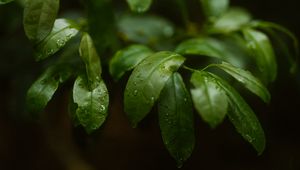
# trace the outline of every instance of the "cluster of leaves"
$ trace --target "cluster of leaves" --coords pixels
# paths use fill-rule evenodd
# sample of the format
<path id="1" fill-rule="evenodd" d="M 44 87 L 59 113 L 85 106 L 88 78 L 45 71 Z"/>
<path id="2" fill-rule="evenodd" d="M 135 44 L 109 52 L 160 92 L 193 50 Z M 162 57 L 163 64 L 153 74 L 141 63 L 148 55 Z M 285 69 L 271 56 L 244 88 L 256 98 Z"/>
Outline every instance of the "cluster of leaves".
<path id="1" fill-rule="evenodd" d="M 172 24 L 164 18 L 148 14 L 138 15 L 126 13 L 118 16 L 114 23 L 114 13 L 110 1 L 103 1 L 91 0 L 87 2 L 88 15 L 86 20 L 79 22 L 67 19 L 56 19 L 59 8 L 59 0 L 27 0 L 24 9 L 24 29 L 27 36 L 35 46 L 36 60 L 43 60 L 57 53 L 64 47 L 64 51 L 56 61 L 49 66 L 46 70 L 33 84 L 28 91 L 27 98 L 28 108 L 34 113 L 39 113 L 44 109 L 60 85 L 70 79 L 75 78 L 73 90 L 72 113 L 74 124 L 83 126 L 89 134 L 100 127 L 107 117 L 109 98 L 108 91 L 101 76 L 102 70 L 99 54 L 103 55 L 107 48 L 115 49 L 116 41 L 123 41 L 128 46 L 116 52 L 109 62 L 109 71 L 112 77 L 117 81 L 128 71 L 133 70 L 128 80 L 124 94 L 124 109 L 133 127 L 137 126 L 146 116 L 157 103 L 159 123 L 164 144 L 171 155 L 177 162 L 180 167 L 190 156 L 195 146 L 193 106 L 201 118 L 213 128 L 217 127 L 227 116 L 241 136 L 247 141 L 261 154 L 265 147 L 265 138 L 263 130 L 256 116 L 250 107 L 232 85 L 232 81 L 237 81 L 248 90 L 262 99 L 267 104 L 270 100 L 270 95 L 266 87 L 270 83 L 276 79 L 277 65 L 273 47 L 281 49 L 281 53 L 288 58 L 292 66 L 290 71 L 295 71 L 298 53 L 298 43 L 293 34 L 283 27 L 273 23 L 253 20 L 250 14 L 242 8 L 229 8 L 229 0 L 199 0 L 206 19 L 201 31 L 197 31 L 191 34 L 187 30 L 175 35 L 176 29 Z M 126 0 L 132 12 L 142 13 L 147 11 L 151 6 L 152 0 Z M 188 19 L 187 6 L 184 0 L 176 0 L 177 5 L 182 11 L 183 18 Z M 286 38 L 293 43 L 293 48 L 282 41 Z M 74 60 L 74 48 L 82 60 Z M 186 76 L 184 69 L 191 73 L 189 83 Z M 0 5 L 13 1 L 1 0 Z M 179 42 L 174 42 L 176 36 L 181 37 Z M 99 8 L 104 12 L 98 15 Z M 114 36 L 117 31 L 120 39 Z M 189 60 L 194 62 L 190 67 Z M 79 36 L 80 43 L 76 43 Z"/>

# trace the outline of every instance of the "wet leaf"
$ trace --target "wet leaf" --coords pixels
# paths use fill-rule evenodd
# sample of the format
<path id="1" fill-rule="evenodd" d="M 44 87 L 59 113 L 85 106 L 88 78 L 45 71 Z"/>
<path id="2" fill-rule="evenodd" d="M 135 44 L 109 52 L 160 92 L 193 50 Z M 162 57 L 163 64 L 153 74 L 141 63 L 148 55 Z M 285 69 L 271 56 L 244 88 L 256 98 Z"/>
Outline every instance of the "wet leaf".
<path id="1" fill-rule="evenodd" d="M 177 162 L 179 167 L 181 167 L 184 161 L 185 161 L 190 157 L 195 145 L 194 124 L 194 119 L 193 114 L 192 103 L 191 98 L 179 73 L 174 73 L 169 79 L 166 84 L 160 95 L 158 102 L 159 124 L 160 124 L 161 134 L 165 145 L 171 155 Z"/>
<path id="2" fill-rule="evenodd" d="M 158 52 L 148 57 L 144 60 L 135 68 L 128 81 L 126 87 L 124 97 L 124 103 L 125 111 L 130 121 L 134 127 L 149 113 L 152 107 L 158 98 L 161 91 L 170 77 L 181 65 L 185 59 L 181 56 L 175 53 L 169 52 Z"/>

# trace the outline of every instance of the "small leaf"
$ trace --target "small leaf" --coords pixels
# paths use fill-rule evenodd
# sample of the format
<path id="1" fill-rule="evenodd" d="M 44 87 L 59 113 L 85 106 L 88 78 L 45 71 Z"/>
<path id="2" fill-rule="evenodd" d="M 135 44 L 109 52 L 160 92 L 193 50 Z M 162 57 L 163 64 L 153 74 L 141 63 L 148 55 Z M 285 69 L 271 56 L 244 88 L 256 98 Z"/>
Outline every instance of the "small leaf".
<path id="1" fill-rule="evenodd" d="M 131 10 L 135 12 L 141 13 L 146 11 L 150 8 L 152 1 L 153 0 L 127 0 L 127 2 Z"/>
<path id="2" fill-rule="evenodd" d="M 194 87 L 191 91 L 193 101 L 196 109 L 204 121 L 208 123 L 213 128 L 214 128 L 222 122 L 227 112 L 227 107 L 228 105 L 226 93 L 219 86 L 214 78 L 210 76 L 206 72 L 202 71 L 203 72 L 194 72 L 192 75 L 191 80 L 190 80 Z"/>
<path id="3" fill-rule="evenodd" d="M 202 9 L 207 17 L 218 17 L 227 11 L 229 4 L 229 0 L 200 0 L 202 4 Z"/>
<path id="4" fill-rule="evenodd" d="M 53 96 L 59 85 L 59 84 L 64 82 L 70 77 L 72 72 L 70 67 L 65 65 L 64 66 L 60 65 L 50 66 L 33 84 L 32 84 L 27 93 L 26 103 L 29 111 L 36 114 L 37 113 L 41 112 L 46 106 Z"/>
<path id="5" fill-rule="evenodd" d="M 144 60 L 135 68 L 128 81 L 126 87 L 124 97 L 124 103 L 125 111 L 130 121 L 134 127 L 149 113 L 152 107 L 159 96 L 161 91 L 165 85 L 170 76 L 181 66 L 185 59 L 181 56 L 175 53 L 169 52 L 158 52 L 148 57 Z"/>
<path id="6" fill-rule="evenodd" d="M 126 41 L 134 42 L 151 45 L 156 44 L 161 41 L 171 37 L 174 33 L 175 32 L 173 26 L 170 22 L 163 18 L 157 16 L 147 15 L 124 15 L 119 18 L 118 23 L 118 29 L 122 38 Z"/>
<path id="7" fill-rule="evenodd" d="M 259 31 L 248 28 L 243 30 L 243 33 L 247 42 L 248 47 L 251 52 L 253 57 L 256 62 L 261 74 L 263 79 L 266 83 L 274 81 L 276 79 L 277 71 L 277 65 L 273 48 L 269 39 L 265 34 Z"/>
<path id="8" fill-rule="evenodd" d="M 114 78 L 116 80 L 120 79 L 126 71 L 128 71 L 134 68 L 144 59 L 150 55 L 153 54 L 153 51 L 147 47 L 143 45 L 132 45 L 128 47 L 117 52 L 110 61 L 109 67 L 110 69 L 110 73 Z"/>
<path id="9" fill-rule="evenodd" d="M 90 133 L 97 129 L 102 125 L 105 120 L 107 116 L 109 100 L 109 97 L 107 89 L 105 84 L 103 80 L 99 80 L 96 84 L 94 88 L 90 88 L 90 86 L 88 80 L 86 76 L 83 75 L 78 77 L 77 78 L 74 84 L 73 93 L 73 99 L 75 104 L 77 104 L 76 115 L 78 120 L 88 133 Z"/>
<path id="10" fill-rule="evenodd" d="M 223 64 L 214 64 L 212 65 L 216 66 L 232 76 L 238 81 L 242 83 L 246 88 L 261 98 L 263 101 L 268 103 L 270 100 L 270 95 L 267 89 L 260 81 L 260 80 L 253 76 L 251 72 L 250 72 L 234 66 L 228 63 L 224 62 L 221 63 Z"/>
<path id="11" fill-rule="evenodd" d="M 23 21 L 25 32 L 27 36 L 30 40 L 35 42 L 39 42 L 45 38 L 51 31 L 59 9 L 59 0 L 27 0 L 25 5 L 24 12 L 24 17 Z"/>
<path id="12" fill-rule="evenodd" d="M 86 66 L 86 71 L 89 83 L 89 84 L 93 85 L 94 83 L 98 83 L 98 82 L 100 79 L 101 74 L 102 70 L 101 66 L 100 59 L 95 48 L 92 40 L 88 33 L 84 33 L 82 37 L 80 45 L 79 50 L 80 55 Z"/>
<path id="13" fill-rule="evenodd" d="M 15 0 L 0 0 L 0 5 L 6 4 L 11 2 Z"/>
<path id="14" fill-rule="evenodd" d="M 265 137 L 264 132 L 261 126 L 259 121 L 254 113 L 250 107 L 233 87 L 225 81 L 219 77 L 213 74 L 209 73 L 210 76 L 214 77 L 217 81 L 220 87 L 225 90 L 229 100 L 228 100 L 230 108 L 227 115 L 228 115 L 229 119 L 233 124 L 238 132 L 242 135 L 243 138 L 247 141 L 255 148 L 259 155 L 264 151 L 265 145 Z"/>
<path id="15" fill-rule="evenodd" d="M 185 161 L 190 157 L 195 145 L 194 126 L 194 119 L 193 114 L 192 103 L 191 98 L 179 73 L 174 73 L 169 79 L 166 84 L 160 95 L 158 102 L 159 124 L 160 124 L 161 134 L 165 145 L 169 152 L 172 156 L 177 162 L 179 167 L 181 167 L 184 161 Z"/>
<path id="16" fill-rule="evenodd" d="M 213 33 L 220 33 L 227 34 L 231 32 L 240 30 L 242 27 L 249 23 L 251 19 L 251 15 L 246 11 L 244 9 L 236 8 L 231 8 L 218 19 L 215 21 L 211 27 L 209 27 L 208 32 Z"/>
<path id="17" fill-rule="evenodd" d="M 49 35 L 36 46 L 36 53 L 35 51 L 36 60 L 42 60 L 54 54 L 62 48 L 69 40 L 75 36 L 76 36 L 79 31 L 75 25 L 70 21 L 65 19 L 57 19 L 54 24 L 54 26 L 52 30 Z"/>

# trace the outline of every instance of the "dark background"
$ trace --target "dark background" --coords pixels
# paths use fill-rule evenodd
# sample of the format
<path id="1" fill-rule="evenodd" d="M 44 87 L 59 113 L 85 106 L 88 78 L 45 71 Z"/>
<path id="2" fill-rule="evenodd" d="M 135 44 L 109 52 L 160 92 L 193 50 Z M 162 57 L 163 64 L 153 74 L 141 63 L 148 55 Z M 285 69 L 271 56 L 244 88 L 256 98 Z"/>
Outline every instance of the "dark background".
<path id="1" fill-rule="evenodd" d="M 22 30 L 22 10 L 12 3 L 5 6 L 0 6 L 0 137 L 0 170 L 12 170 L 16 169 L 29 170 L 88 170 L 99 169 L 110 170 L 129 169 L 134 170 L 177 169 L 175 161 L 171 158 L 162 144 L 156 116 L 153 112 L 142 124 L 139 128 L 133 129 L 129 126 L 128 121 L 122 111 L 122 94 L 123 86 L 115 83 L 110 83 L 111 95 L 111 104 L 110 116 L 102 128 L 91 135 L 87 135 L 81 128 L 73 128 L 70 123 L 65 102 L 69 96 L 70 89 L 69 85 L 64 86 L 50 103 L 39 122 L 34 122 L 26 120 L 24 105 L 25 92 L 39 73 L 34 71 L 40 70 L 40 65 L 33 61 L 31 44 L 26 39 Z M 278 78 L 270 88 L 272 100 L 269 105 L 264 104 L 257 98 L 246 98 L 257 114 L 265 131 L 267 139 L 266 151 L 259 157 L 252 147 L 241 138 L 227 120 L 213 131 L 197 117 L 196 126 L 197 144 L 192 156 L 183 166 L 182 170 L 194 169 L 267 170 L 300 170 L 300 108 L 300 78 L 299 73 L 293 77 L 288 74 L 286 63 L 279 59 L 279 73 Z M 232 4 L 245 7 L 257 18 L 278 23 L 285 26 L 297 35 L 300 40 L 300 23 L 299 0 L 232 0 Z M 62 2 L 62 8 L 77 8 L 78 4 L 70 0 Z"/>

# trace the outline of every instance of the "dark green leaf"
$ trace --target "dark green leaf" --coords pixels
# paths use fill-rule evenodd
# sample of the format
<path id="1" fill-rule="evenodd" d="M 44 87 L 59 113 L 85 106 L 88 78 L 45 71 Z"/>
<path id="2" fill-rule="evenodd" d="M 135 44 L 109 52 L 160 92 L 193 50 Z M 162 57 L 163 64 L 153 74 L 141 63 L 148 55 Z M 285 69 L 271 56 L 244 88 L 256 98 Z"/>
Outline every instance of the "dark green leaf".
<path id="1" fill-rule="evenodd" d="M 15 1 L 13 0 L 0 0 L 0 5 L 9 3 L 10 2 Z"/>
<path id="2" fill-rule="evenodd" d="M 62 65 L 56 66 L 57 65 L 50 67 L 33 83 L 27 93 L 26 104 L 27 102 L 27 108 L 28 108 L 30 112 L 35 113 L 41 112 L 46 106 L 47 104 L 51 99 L 57 89 L 59 85 L 59 84 L 64 82 L 70 77 L 72 72 L 70 67 L 65 65 L 63 67 Z"/>
<path id="3" fill-rule="evenodd" d="M 227 108 L 228 104 L 227 97 L 225 91 L 221 88 L 220 87 L 214 78 L 208 75 L 208 73 L 204 72 L 205 71 L 199 72 L 197 71 L 192 74 L 191 80 L 190 80 L 194 87 L 191 91 L 193 101 L 196 109 L 204 121 L 206 121 L 213 128 L 220 124 L 223 120 L 227 112 Z"/>
<path id="4" fill-rule="evenodd" d="M 185 59 L 181 56 L 175 53 L 169 52 L 160 52 L 152 55 L 148 57 L 139 64 L 134 70 L 129 79 L 125 90 L 124 99 L 125 112 L 126 112 L 132 125 L 135 127 L 150 111 L 155 102 L 158 98 L 162 89 L 169 78 L 181 65 Z"/>
<path id="5" fill-rule="evenodd" d="M 150 8 L 152 1 L 153 0 L 127 0 L 127 2 L 131 10 L 135 12 L 141 13 L 146 11 Z"/>
<path id="6" fill-rule="evenodd" d="M 95 48 L 92 40 L 88 33 L 84 33 L 82 37 L 80 45 L 79 50 L 80 55 L 86 66 L 86 71 L 88 79 L 90 85 L 93 85 L 99 81 L 100 79 L 101 74 L 102 70 L 101 66 L 100 59 Z"/>
<path id="7" fill-rule="evenodd" d="M 150 55 L 153 54 L 153 51 L 147 47 L 143 45 L 132 45 L 128 47 L 117 52 L 110 61 L 109 65 L 110 71 L 110 73 L 113 77 L 116 80 L 120 79 L 126 71 L 128 71 L 132 69 L 137 65 L 144 59 Z"/>
<path id="8" fill-rule="evenodd" d="M 260 80 L 253 76 L 251 72 L 245 70 L 234 66 L 228 63 L 224 62 L 221 64 L 214 64 L 212 65 L 216 66 L 232 76 L 233 77 L 238 81 L 242 83 L 246 88 L 258 96 L 264 101 L 268 103 L 270 100 L 270 95 L 266 87 L 262 84 Z"/>
<path id="9" fill-rule="evenodd" d="M 243 33 L 247 42 L 248 47 L 249 49 L 252 53 L 253 57 L 256 62 L 261 74 L 263 79 L 266 83 L 274 81 L 276 77 L 277 73 L 277 65 L 274 53 L 273 48 L 269 39 L 265 34 L 259 31 L 248 28 L 243 30 Z"/>
<path id="10" fill-rule="evenodd" d="M 179 167 L 181 167 L 184 161 L 185 161 L 190 157 L 195 145 L 194 126 L 194 119 L 193 114 L 192 103 L 191 98 L 179 73 L 174 73 L 169 79 L 166 84 L 160 95 L 158 102 L 159 123 L 163 140 L 165 145 L 172 156 L 177 162 Z"/>
<path id="11" fill-rule="evenodd" d="M 51 31 L 58 12 L 59 6 L 59 0 L 27 0 L 25 5 L 24 12 L 24 18 L 23 20 L 25 32 L 28 38 L 34 42 L 38 42 L 44 39 Z"/>
<path id="12" fill-rule="evenodd" d="M 57 19 L 54 24 L 54 26 L 52 30 L 49 35 L 36 46 L 36 60 L 42 60 L 54 54 L 58 51 L 63 47 L 64 47 L 67 42 L 78 33 L 78 29 L 71 21 L 64 19 Z"/>
<path id="13" fill-rule="evenodd" d="M 130 41 L 135 42 L 152 45 L 171 37 L 174 33 L 174 29 L 171 23 L 166 20 L 162 18 L 157 16 L 145 15 L 139 16 L 141 15 L 123 15 L 118 21 L 118 28 L 120 33 L 122 37 L 125 41 Z"/>
<path id="14" fill-rule="evenodd" d="M 226 34 L 231 32 L 239 30 L 244 26 L 249 23 L 251 19 L 251 15 L 246 11 L 244 9 L 236 8 L 231 8 L 218 19 L 217 19 L 211 27 L 209 27 L 208 32 L 213 33 L 222 33 Z"/>
<path id="15" fill-rule="evenodd" d="M 209 75 L 213 77 L 217 80 L 220 87 L 225 90 L 229 100 L 228 100 L 230 108 L 227 115 L 228 115 L 229 119 L 233 124 L 238 132 L 242 135 L 244 139 L 250 143 L 256 150 L 260 155 L 264 150 L 265 146 L 265 137 L 264 132 L 260 124 L 260 123 L 255 114 L 250 107 L 233 87 L 225 81 L 219 77 L 215 75 L 209 73 Z"/>
<path id="16" fill-rule="evenodd" d="M 227 11 L 229 4 L 229 0 L 200 0 L 202 4 L 202 9 L 207 17 L 218 17 Z"/>
<path id="17" fill-rule="evenodd" d="M 99 80 L 96 84 L 94 88 L 90 88 L 90 86 L 87 77 L 82 75 L 82 76 L 77 77 L 77 78 L 74 84 L 73 93 L 73 99 L 75 104 L 77 104 L 76 115 L 78 120 L 88 133 L 90 133 L 97 129 L 102 125 L 105 120 L 107 116 L 109 100 L 109 97 L 107 89 L 105 84 L 103 80 Z"/>

